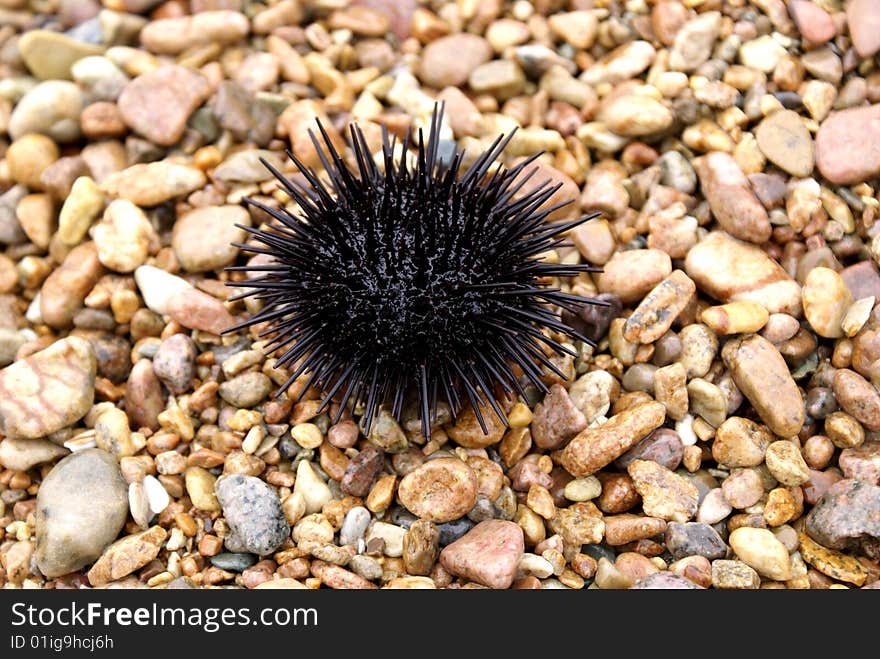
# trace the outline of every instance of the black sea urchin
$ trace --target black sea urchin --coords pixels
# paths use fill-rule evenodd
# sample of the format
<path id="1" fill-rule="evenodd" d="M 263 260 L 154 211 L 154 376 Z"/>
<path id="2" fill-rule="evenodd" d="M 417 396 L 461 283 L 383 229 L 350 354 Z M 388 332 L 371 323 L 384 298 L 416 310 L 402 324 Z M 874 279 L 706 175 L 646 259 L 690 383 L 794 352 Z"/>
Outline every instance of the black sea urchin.
<path id="1" fill-rule="evenodd" d="M 545 218 L 563 203 L 542 208 L 560 186 L 546 182 L 527 192 L 525 184 L 535 170 L 525 171 L 539 153 L 509 169 L 492 167 L 513 135 L 501 136 L 462 173 L 463 152 L 456 149 L 445 162 L 439 158 L 439 132 L 443 110 L 435 108 L 428 139 L 403 140 L 404 157 L 395 158 L 395 142 L 385 133 L 381 167 L 374 163 L 360 128 L 352 125 L 348 142 L 358 169 L 349 169 L 319 122 L 323 145 L 310 133 L 329 182 L 288 153 L 308 185 L 292 181 L 264 162 L 298 206 L 298 214 L 247 199 L 279 222 L 270 229 L 244 227 L 261 246 L 238 245 L 244 252 L 272 256 L 272 264 L 231 268 L 264 273 L 233 285 L 248 289 L 236 297 L 254 296 L 263 302 L 262 310 L 228 331 L 268 322 L 269 351 L 279 351 L 276 365 L 294 368 L 279 392 L 283 392 L 302 374 L 309 373 L 307 384 L 323 390 L 322 410 L 336 399 L 340 409 L 363 405 L 362 425 L 367 433 L 380 405 L 390 405 L 390 413 L 398 419 L 406 398 L 417 399 L 423 433 L 430 436 L 429 415 L 436 416 L 438 399 L 447 401 L 454 417 L 465 403 L 473 408 L 484 433 L 488 432 L 480 409 L 489 405 L 506 425 L 505 413 L 497 399 L 503 394 L 524 394 L 524 381 L 546 391 L 541 379 L 543 366 L 563 376 L 547 356 L 553 352 L 574 354 L 542 329 L 593 343 L 561 321 L 555 307 L 575 312 L 590 300 L 547 286 L 548 280 L 594 270 L 588 266 L 544 262 L 538 256 L 561 244 L 564 233 L 587 219 L 547 224 Z"/>

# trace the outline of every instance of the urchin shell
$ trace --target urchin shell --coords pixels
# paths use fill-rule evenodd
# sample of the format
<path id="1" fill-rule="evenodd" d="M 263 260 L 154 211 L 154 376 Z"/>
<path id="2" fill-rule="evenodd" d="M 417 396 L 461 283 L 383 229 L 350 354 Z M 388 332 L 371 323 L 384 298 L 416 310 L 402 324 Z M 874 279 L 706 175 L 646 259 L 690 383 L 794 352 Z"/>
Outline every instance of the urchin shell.
<path id="1" fill-rule="evenodd" d="M 278 221 L 268 228 L 240 227 L 252 234 L 250 243 L 237 245 L 246 253 L 267 255 L 269 264 L 230 267 L 258 275 L 232 284 L 246 289 L 235 299 L 252 296 L 262 301 L 262 310 L 227 331 L 268 323 L 259 336 L 270 338 L 266 349 L 277 353 L 276 366 L 292 369 L 277 395 L 306 373 L 301 392 L 313 385 L 323 392 L 322 410 L 336 400 L 340 409 L 362 407 L 361 425 L 367 433 L 381 405 L 397 419 L 408 400 L 416 400 L 423 433 L 427 437 L 440 400 L 447 402 L 454 418 L 465 406 L 472 407 L 485 434 L 487 428 L 481 411 L 489 407 L 507 424 L 500 398 L 525 393 L 528 382 L 545 392 L 544 367 L 562 376 L 550 358 L 553 352 L 574 354 L 571 349 L 550 337 L 550 332 L 593 343 L 561 321 L 557 308 L 576 313 L 586 303 L 602 304 L 552 288 L 546 282 L 595 270 L 589 266 L 546 262 L 539 256 L 563 243 L 564 234 L 593 215 L 566 222 L 546 223 L 547 216 L 563 204 L 547 204 L 559 186 L 544 182 L 527 191 L 525 184 L 537 169 L 528 167 L 540 153 L 508 169 L 494 164 L 513 135 L 501 136 L 465 170 L 462 150 L 442 160 L 439 154 L 442 107 L 433 113 L 429 136 L 397 143 L 384 132 L 381 159 L 377 165 L 359 128 L 352 125 L 348 141 L 356 167 L 349 169 L 319 122 L 322 142 L 309 132 L 327 176 L 323 179 L 288 151 L 305 183 L 290 179 L 264 162 L 297 207 L 295 212 L 246 199 Z"/>

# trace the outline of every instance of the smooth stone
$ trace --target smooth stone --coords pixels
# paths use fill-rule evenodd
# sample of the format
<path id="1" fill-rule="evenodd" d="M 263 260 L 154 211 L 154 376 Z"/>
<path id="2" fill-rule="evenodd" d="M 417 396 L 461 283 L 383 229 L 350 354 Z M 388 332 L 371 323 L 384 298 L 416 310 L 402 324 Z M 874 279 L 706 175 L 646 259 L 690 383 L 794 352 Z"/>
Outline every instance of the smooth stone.
<path id="1" fill-rule="evenodd" d="M 702 556 L 710 560 L 726 557 L 728 547 L 715 529 L 707 523 L 698 522 L 678 523 L 672 522 L 667 525 L 665 535 L 666 546 L 676 560 L 695 555 Z"/>
<path id="2" fill-rule="evenodd" d="M 170 317 L 185 327 L 202 331 L 217 335 L 221 334 L 228 328 L 235 324 L 236 320 L 219 299 L 194 288 L 186 288 L 175 293 L 167 302 L 167 312 Z"/>
<path id="3" fill-rule="evenodd" d="M 114 457 L 99 449 L 86 449 L 67 456 L 54 467 L 40 485 L 36 505 L 36 560 L 41 572 L 47 577 L 55 577 L 78 570 L 98 558 L 106 546 L 115 539 L 122 528 L 128 513 L 128 488 Z"/>
<path id="4" fill-rule="evenodd" d="M 303 495 L 306 507 L 306 515 L 320 512 L 325 504 L 333 499 L 333 494 L 328 486 L 315 472 L 308 460 L 301 460 L 297 466 L 297 472 L 293 492 Z"/>
<path id="5" fill-rule="evenodd" d="M 242 12 L 227 10 L 201 11 L 191 16 L 180 16 L 155 20 L 148 23 L 140 32 L 140 41 L 150 52 L 166 55 L 176 55 L 190 48 L 215 44 L 225 47 L 244 38 L 250 30 L 249 20 Z"/>
<path id="6" fill-rule="evenodd" d="M 18 102 L 9 119 L 8 130 L 10 136 L 14 140 L 28 133 L 38 133 L 47 135 L 57 142 L 66 143 L 78 139 L 80 135 L 80 117 L 84 102 L 81 90 L 72 82 L 60 80 L 48 80 L 37 85 L 27 92 Z"/>
<path id="7" fill-rule="evenodd" d="M 93 587 L 100 587 L 123 578 L 146 565 L 157 556 L 168 534 L 166 530 L 159 526 L 155 526 L 145 531 L 127 536 L 113 543 L 106 549 L 87 574 L 88 580 Z"/>
<path id="8" fill-rule="evenodd" d="M 92 231 L 93 238 L 98 250 L 98 258 L 103 265 L 114 272 L 129 273 L 146 263 L 151 246 L 159 240 L 144 212 L 128 200 L 118 199 L 111 202 L 105 210 L 102 222 L 98 223 Z"/>
<path id="9" fill-rule="evenodd" d="M 865 481 L 850 479 L 844 479 L 830 485 L 806 517 L 805 529 L 808 535 L 821 545 L 834 549 L 845 549 L 851 546 L 860 538 L 865 537 L 876 538 L 880 537 L 880 487 Z"/>
<path id="10" fill-rule="evenodd" d="M 736 160 L 729 154 L 714 150 L 696 161 L 696 170 L 703 190 L 713 214 L 722 228 L 736 238 L 754 243 L 761 244 L 769 240 L 772 230 L 767 212 L 764 207 L 754 194 L 746 178 Z"/>
<path id="11" fill-rule="evenodd" d="M 187 334 L 175 334 L 162 341 L 152 360 L 154 372 L 171 393 L 177 395 L 191 390 L 196 372 L 196 359 L 198 355 L 198 350 L 193 340 Z"/>
<path id="12" fill-rule="evenodd" d="M 139 163 L 107 176 L 101 183 L 101 189 L 111 197 L 126 199 L 139 206 L 155 206 L 176 197 L 187 194 L 202 187 L 206 181 L 205 175 L 194 167 L 163 161 L 148 163 Z"/>
<path id="13" fill-rule="evenodd" d="M 97 249 L 94 243 L 90 241 L 76 246 L 69 252 L 60 265 L 44 281 L 40 291 L 39 311 L 42 322 L 56 328 L 65 328 L 71 325 L 76 314 L 82 307 L 85 297 L 93 288 L 104 271 L 98 257 Z"/>
<path id="14" fill-rule="evenodd" d="M 87 341 L 77 337 L 70 337 L 57 341 L 45 349 L 15 363 L 0 371 L 0 429 L 8 437 L 33 439 L 43 437 L 68 426 L 83 417 L 92 405 L 96 372 L 96 361 L 93 349 Z"/>
<path id="15" fill-rule="evenodd" d="M 250 215 L 243 207 L 231 205 L 197 208 L 178 218 L 174 226 L 172 238 L 172 245 L 183 268 L 189 272 L 205 272 L 221 268 L 233 263 L 239 251 L 232 243 L 243 243 L 247 238 L 247 232 L 235 225 L 251 226 Z"/>
<path id="16" fill-rule="evenodd" d="M 791 562 L 788 551 L 772 532 L 766 529 L 747 527 L 740 527 L 731 532 L 728 540 L 737 557 L 764 577 L 779 581 L 786 581 L 791 578 Z"/>
<path id="17" fill-rule="evenodd" d="M 816 165 L 823 176 L 832 183 L 842 185 L 852 185 L 869 179 L 880 173 L 880 104 L 847 109 L 832 113 L 821 125 L 815 139 Z"/>
<path id="18" fill-rule="evenodd" d="M 862 58 L 869 58 L 880 50 L 880 17 L 876 3 L 871 0 L 849 0 L 846 7 L 847 22 L 854 47 Z"/>
<path id="19" fill-rule="evenodd" d="M 462 33 L 439 38 L 433 41 L 423 49 L 419 66 L 419 76 L 426 85 L 439 89 L 449 86 L 460 86 L 467 81 L 469 75 L 479 65 L 490 60 L 492 55 L 492 48 L 486 40 L 479 36 L 467 33 Z"/>
<path id="20" fill-rule="evenodd" d="M 762 250 L 745 242 L 740 241 L 723 232 L 715 231 L 691 249 L 685 261 L 686 272 L 703 292 L 723 302 L 746 300 L 757 302 L 766 308 L 769 313 L 786 313 L 796 317 L 801 315 L 801 287 L 780 265 Z"/>
<path id="21" fill-rule="evenodd" d="M 479 523 L 466 534 L 443 549 L 440 554 L 440 562 L 447 571 L 453 574 L 493 589 L 507 589 L 512 584 L 521 558 L 524 552 L 524 538 L 522 529 L 514 522 L 499 520 L 488 520 Z"/>
<path id="22" fill-rule="evenodd" d="M 125 122 L 133 131 L 162 146 L 169 146 L 178 142 L 182 136 L 190 116 L 210 95 L 210 85 L 207 79 L 193 70 L 174 65 L 167 65 L 141 75 L 127 84 L 118 98 L 117 104 Z"/>
<path id="23" fill-rule="evenodd" d="M 147 307 L 158 314 L 163 315 L 168 314 L 168 301 L 180 291 L 191 289 L 192 285 L 184 279 L 153 266 L 143 264 L 134 271 L 135 281 Z"/>
<path id="24" fill-rule="evenodd" d="M 755 131 L 755 136 L 759 149 L 770 161 L 793 176 L 804 178 L 811 175 L 814 167 L 814 154 L 812 138 L 800 116 L 792 110 L 778 110 L 762 120 Z"/>
<path id="25" fill-rule="evenodd" d="M 26 471 L 38 465 L 53 461 L 68 454 L 68 450 L 46 439 L 28 439 L 6 438 L 0 442 L 0 462 L 5 468 L 17 471 Z"/>
<path id="26" fill-rule="evenodd" d="M 77 61 L 87 56 L 100 55 L 105 49 L 101 46 L 80 41 L 58 32 L 47 30 L 31 30 L 24 33 L 18 41 L 18 50 L 28 69 L 38 78 L 42 80 L 69 80 L 71 76 L 71 67 Z"/>
<path id="27" fill-rule="evenodd" d="M 213 566 L 223 570 L 238 573 L 242 572 L 256 563 L 257 557 L 250 553 L 243 553 L 223 552 L 210 557 L 210 561 Z"/>

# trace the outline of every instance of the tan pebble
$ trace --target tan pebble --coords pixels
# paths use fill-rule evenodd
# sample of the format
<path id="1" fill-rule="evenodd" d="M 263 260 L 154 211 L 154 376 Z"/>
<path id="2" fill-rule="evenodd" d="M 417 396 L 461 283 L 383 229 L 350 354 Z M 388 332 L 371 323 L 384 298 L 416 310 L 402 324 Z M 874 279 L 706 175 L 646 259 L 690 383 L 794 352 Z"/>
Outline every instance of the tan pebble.
<path id="1" fill-rule="evenodd" d="M 692 483 L 655 462 L 643 460 L 635 460 L 627 468 L 635 488 L 642 497 L 644 512 L 650 516 L 682 523 L 686 522 L 696 514 L 698 505 L 698 490 Z"/>
<path id="2" fill-rule="evenodd" d="M 863 428 L 855 418 L 844 412 L 837 411 L 831 414 L 826 417 L 824 427 L 825 433 L 837 448 L 847 449 L 860 446 L 864 441 L 865 437 L 865 433 Z"/>
<path id="3" fill-rule="evenodd" d="M 803 290 L 803 299 L 804 313 L 814 330 L 821 336 L 829 338 L 839 338 L 844 334 L 841 325 L 846 312 L 852 304 L 852 297 L 846 285 L 838 273 L 828 268 L 818 267 L 810 271 L 805 282 Z"/>
<path id="4" fill-rule="evenodd" d="M 677 362 L 655 370 L 653 378 L 655 399 L 666 407 L 667 416 L 676 420 L 682 420 L 688 412 L 689 405 L 688 390 L 686 385 L 687 375 L 685 367 L 681 363 Z"/>
<path id="5" fill-rule="evenodd" d="M 755 302 L 744 300 L 704 309 L 700 317 L 702 322 L 708 326 L 719 335 L 730 334 L 751 333 L 758 332 L 766 325 L 769 315 L 766 309 L 761 305 Z"/>
<path id="6" fill-rule="evenodd" d="M 791 575 L 791 562 L 788 551 L 782 543 L 769 530 L 749 527 L 740 527 L 731 532 L 728 541 L 738 558 L 764 576 L 771 579 L 782 581 L 789 579 Z"/>
<path id="7" fill-rule="evenodd" d="M 846 311 L 841 322 L 841 328 L 845 336 L 849 337 L 853 337 L 860 331 L 867 321 L 874 306 L 875 300 L 874 295 L 854 301 Z"/>
<path id="8" fill-rule="evenodd" d="M 613 416 L 603 425 L 586 429 L 576 436 L 561 453 L 561 463 L 568 472 L 576 476 L 585 476 L 593 473 L 614 460 L 653 430 L 661 425 L 665 419 L 666 408 L 658 402 L 647 402 Z"/>
<path id="9" fill-rule="evenodd" d="M 477 478 L 473 471 L 466 463 L 454 458 L 439 458 L 427 462 L 404 477 L 398 486 L 398 496 L 402 504 L 409 510 L 421 518 L 437 523 L 441 523 L 455 519 L 467 513 L 476 502 L 477 490 Z"/>
<path id="10" fill-rule="evenodd" d="M 785 486 L 796 486 L 801 485 L 809 480 L 809 468 L 806 464 L 797 445 L 790 441 L 782 440 L 771 443 L 767 448 L 765 455 L 766 466 L 775 479 Z"/>
<path id="11" fill-rule="evenodd" d="M 629 341 L 647 344 L 653 343 L 669 330 L 672 324 L 688 303 L 696 290 L 694 282 L 681 270 L 676 270 L 655 286 L 627 320 L 623 333 L 625 338 Z"/>

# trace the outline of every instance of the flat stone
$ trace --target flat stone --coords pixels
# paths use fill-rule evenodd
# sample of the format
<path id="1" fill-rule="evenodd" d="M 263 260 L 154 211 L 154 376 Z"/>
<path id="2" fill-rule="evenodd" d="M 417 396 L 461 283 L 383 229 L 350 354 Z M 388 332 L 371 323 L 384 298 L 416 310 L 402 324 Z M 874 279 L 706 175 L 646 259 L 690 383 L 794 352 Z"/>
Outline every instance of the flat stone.
<path id="1" fill-rule="evenodd" d="M 722 18 L 720 12 L 714 11 L 708 11 L 685 23 L 677 32 L 672 49 L 669 56 L 669 65 L 672 70 L 688 72 L 695 70 L 709 59 L 722 26 Z"/>
<path id="2" fill-rule="evenodd" d="M 616 252 L 606 264 L 597 279 L 597 287 L 601 293 L 609 293 L 617 295 L 624 304 L 629 304 L 640 300 L 672 272 L 671 258 L 665 253 L 655 249 L 640 249 Z"/>
<path id="3" fill-rule="evenodd" d="M 674 321 L 687 305 L 696 291 L 695 283 L 682 270 L 675 270 L 653 288 L 629 317 L 624 325 L 623 334 L 627 341 L 651 344 L 665 334 L 671 327 Z"/>
<path id="4" fill-rule="evenodd" d="M 114 540 L 122 528 L 129 511 L 127 486 L 114 457 L 99 449 L 86 449 L 69 455 L 58 463 L 41 483 L 36 502 L 36 561 L 41 572 L 47 577 L 56 577 L 80 569 L 100 556 L 105 547 Z"/>
<path id="5" fill-rule="evenodd" d="M 8 130 L 10 137 L 14 140 L 28 133 L 38 133 L 47 135 L 57 142 L 64 143 L 74 141 L 80 137 L 80 117 L 84 104 L 82 92 L 73 82 L 58 80 L 47 80 L 30 89 L 17 103 L 9 119 Z"/>
<path id="6" fill-rule="evenodd" d="M 137 77 L 126 85 L 118 99 L 117 104 L 125 122 L 133 131 L 162 146 L 169 146 L 178 142 L 183 134 L 187 121 L 194 110 L 204 103 L 210 92 L 210 85 L 204 77 L 190 69 L 174 65 L 166 65 Z"/>
<path id="7" fill-rule="evenodd" d="M 467 33 L 460 33 L 434 40 L 423 49 L 419 69 L 419 76 L 426 85 L 439 89 L 449 86 L 461 86 L 476 67 L 491 59 L 492 49 L 488 42 L 481 37 Z"/>
<path id="8" fill-rule="evenodd" d="M 699 177 L 702 189 L 708 201 L 713 214 L 722 228 L 736 238 L 758 244 L 765 243 L 771 236 L 771 227 L 767 211 L 752 191 L 747 179 L 733 157 L 726 153 L 715 150 L 697 160 L 695 169 Z"/>
<path id="9" fill-rule="evenodd" d="M 244 243 L 247 237 L 246 231 L 235 225 L 251 226 L 250 215 L 243 207 L 231 205 L 196 208 L 178 218 L 173 228 L 172 245 L 182 266 L 189 272 L 204 272 L 221 268 L 233 263 L 240 250 L 231 244 L 235 242 Z"/>
<path id="10" fill-rule="evenodd" d="M 398 496 L 402 504 L 414 514 L 423 519 L 437 523 L 447 522 L 463 516 L 476 504 L 478 480 L 475 473 L 467 464 L 456 458 L 438 458 L 425 463 L 405 476 L 401 481 L 398 488 Z"/>
<path id="11" fill-rule="evenodd" d="M 71 67 L 77 61 L 85 57 L 102 54 L 105 49 L 101 46 L 74 39 L 64 34 L 49 30 L 31 30 L 23 33 L 18 41 L 18 50 L 26 65 L 33 75 L 42 80 L 69 80 L 71 76 Z"/>
<path id="12" fill-rule="evenodd" d="M 674 559 L 678 560 L 690 556 L 702 556 L 710 560 L 726 557 L 728 547 L 715 529 L 707 523 L 695 522 L 680 523 L 672 522 L 667 525 L 665 535 L 665 542 Z"/>
<path id="13" fill-rule="evenodd" d="M 782 356 L 774 345 L 759 335 L 752 335 L 731 340 L 722 348 L 722 357 L 736 384 L 743 394 L 752 404 L 764 423 L 775 433 L 783 437 L 792 437 L 800 431 L 805 419 L 802 397 Z"/>
<path id="14" fill-rule="evenodd" d="M 46 439 L 27 439 L 7 438 L 0 441 L 0 462 L 5 468 L 17 471 L 26 471 L 37 465 L 53 461 L 68 454 L 68 450 Z"/>
<path id="15" fill-rule="evenodd" d="M 801 310 L 801 287 L 780 265 L 759 248 L 738 240 L 723 232 L 712 232 L 689 252 L 685 261 L 686 272 L 702 291 L 723 302 L 750 300 L 758 303 L 765 307 L 769 313 L 786 313 L 799 317 Z"/>
<path id="16" fill-rule="evenodd" d="M 563 450 L 560 456 L 562 466 L 574 476 L 585 476 L 595 472 L 619 457 L 652 431 L 662 425 L 666 416 L 665 407 L 660 403 L 652 401 L 632 407 L 611 417 L 607 422 L 601 425 L 587 428 L 577 435 Z"/>
<path id="17" fill-rule="evenodd" d="M 524 541 L 522 529 L 516 523 L 502 520 L 488 520 L 479 523 L 462 537 L 444 548 L 440 554 L 440 563 L 450 573 L 494 589 L 507 589 L 512 584 L 521 558 L 524 552 Z"/>
<path id="18" fill-rule="evenodd" d="M 799 115 L 791 110 L 778 110 L 762 120 L 754 132 L 758 146 L 766 158 L 793 176 L 804 178 L 811 175 L 814 167 L 813 143 L 810 134 Z"/>
<path id="19" fill-rule="evenodd" d="M 880 50 L 880 16 L 877 11 L 876 5 L 870 0 L 851 0 L 846 7 L 847 22 L 854 47 L 862 58 L 869 58 Z"/>
<path id="20" fill-rule="evenodd" d="M 175 320 L 185 327 L 219 335 L 226 329 L 234 325 L 236 321 L 220 300 L 194 288 L 186 288 L 176 293 L 167 302 L 167 313 Z"/>
<path id="21" fill-rule="evenodd" d="M 831 183 L 843 185 L 852 185 L 874 177 L 880 172 L 880 104 L 847 109 L 832 113 L 821 125 L 815 139 L 816 163 L 822 175 Z"/>
<path id="22" fill-rule="evenodd" d="M 546 449 L 556 449 L 561 448 L 572 438 L 587 426 L 587 419 L 583 414 L 574 404 L 565 388 L 558 384 L 554 384 L 542 402 L 535 406 L 531 429 L 532 438 L 538 447 Z"/>
<path id="23" fill-rule="evenodd" d="M 225 46 L 239 41 L 248 34 L 250 26 L 247 16 L 237 11 L 223 10 L 197 12 L 190 16 L 184 16 L 154 20 L 148 23 L 140 32 L 140 41 L 149 50 L 157 54 L 176 55 L 189 48 L 214 44 Z"/>
<path id="24" fill-rule="evenodd" d="M 65 328 L 70 326 L 76 313 L 82 308 L 85 297 L 91 291 L 104 271 L 103 267 L 99 260 L 97 248 L 94 242 L 89 241 L 76 246 L 66 256 L 59 267 L 52 271 L 43 283 L 40 293 L 40 315 L 43 322 L 55 328 Z"/>
<path id="25" fill-rule="evenodd" d="M 158 525 L 147 530 L 121 539 L 108 547 L 87 574 L 90 584 L 94 587 L 101 587 L 112 581 L 120 579 L 130 574 L 147 564 L 157 556 L 167 536 L 167 531 Z"/>
<path id="26" fill-rule="evenodd" d="M 822 44 L 832 39 L 836 34 L 836 28 L 833 20 L 826 10 L 810 0 L 788 0 L 788 10 L 795 22 L 799 31 L 804 39 L 814 44 Z"/>
<path id="27" fill-rule="evenodd" d="M 164 161 L 158 161 L 145 164 L 141 163 L 112 174 L 101 182 L 101 189 L 112 197 L 126 199 L 139 206 L 155 206 L 176 197 L 187 194 L 202 187 L 206 181 L 205 175 L 197 168 Z"/>
<path id="28" fill-rule="evenodd" d="M 33 439 L 43 437 L 68 426 L 83 417 L 93 404 L 96 363 L 94 352 L 88 342 L 78 337 L 68 337 L 54 343 L 45 349 L 15 363 L 0 371 L 0 428 L 7 437 Z"/>

